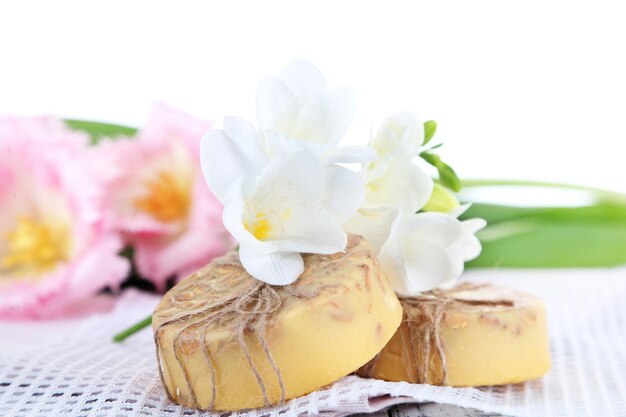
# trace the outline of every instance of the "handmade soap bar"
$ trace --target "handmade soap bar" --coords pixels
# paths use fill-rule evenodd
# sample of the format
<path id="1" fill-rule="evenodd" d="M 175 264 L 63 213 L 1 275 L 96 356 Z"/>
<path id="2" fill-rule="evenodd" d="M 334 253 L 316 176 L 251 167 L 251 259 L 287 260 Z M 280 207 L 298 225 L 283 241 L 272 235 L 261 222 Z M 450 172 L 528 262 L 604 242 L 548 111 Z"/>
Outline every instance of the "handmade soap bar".
<path id="1" fill-rule="evenodd" d="M 330 255 L 305 255 L 305 271 L 294 284 L 282 287 L 268 285 L 254 279 L 242 269 L 236 252 L 222 257 L 181 282 L 166 294 L 154 313 L 153 325 L 162 379 L 172 400 L 187 406 L 215 410 L 237 410 L 273 404 L 314 391 L 355 371 L 375 356 L 388 342 L 399 326 L 402 316 L 401 305 L 378 266 L 374 253 L 368 243 L 360 237 L 350 236 L 345 253 Z"/>
<path id="2" fill-rule="evenodd" d="M 516 383 L 536 378 L 545 374 L 550 369 L 550 356 L 544 305 L 539 298 L 525 293 L 495 286 L 464 283 L 450 290 L 436 290 L 415 298 L 401 299 L 404 312 L 403 323 L 387 345 L 376 358 L 359 370 L 358 375 L 388 380 L 456 386 L 474 386 Z"/>

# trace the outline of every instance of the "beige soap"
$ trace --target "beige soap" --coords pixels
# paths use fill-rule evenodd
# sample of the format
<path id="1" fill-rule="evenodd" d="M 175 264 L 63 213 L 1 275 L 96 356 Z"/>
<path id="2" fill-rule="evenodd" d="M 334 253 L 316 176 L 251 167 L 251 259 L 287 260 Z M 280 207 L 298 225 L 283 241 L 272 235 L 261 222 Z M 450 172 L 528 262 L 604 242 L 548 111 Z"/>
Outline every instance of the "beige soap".
<path id="1" fill-rule="evenodd" d="M 550 369 L 550 354 L 544 304 L 541 299 L 526 293 L 496 286 L 464 283 L 448 291 L 439 290 L 427 293 L 417 298 L 401 299 L 404 312 L 403 323 L 390 341 L 376 358 L 358 371 L 359 375 L 387 380 L 455 386 L 475 386 L 509 384 L 539 378 Z"/>
<path id="2" fill-rule="evenodd" d="M 162 378 L 171 400 L 187 406 L 215 410 L 238 410 L 274 404 L 314 391 L 355 371 L 375 356 L 387 343 L 400 325 L 402 314 L 401 305 L 380 269 L 372 249 L 364 239 L 351 235 L 345 253 L 330 255 L 305 255 L 305 271 L 294 284 L 282 287 L 268 285 L 254 279 L 242 269 L 236 251 L 222 257 L 181 282 L 166 294 L 156 309 L 153 318 L 153 327 Z"/>

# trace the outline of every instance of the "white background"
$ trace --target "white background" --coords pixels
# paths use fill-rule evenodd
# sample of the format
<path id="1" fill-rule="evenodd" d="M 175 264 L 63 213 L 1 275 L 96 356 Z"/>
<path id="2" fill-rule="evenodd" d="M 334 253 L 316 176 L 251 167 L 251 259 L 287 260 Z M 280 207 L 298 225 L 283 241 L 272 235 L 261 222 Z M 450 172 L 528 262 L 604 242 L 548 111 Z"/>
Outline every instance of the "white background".
<path id="1" fill-rule="evenodd" d="M 219 122 L 224 115 L 235 114 L 253 118 L 256 82 L 266 73 L 277 72 L 288 61 L 298 58 L 310 59 L 324 72 L 331 84 L 354 86 L 359 96 L 359 113 L 345 143 L 363 143 L 386 115 L 399 110 L 414 110 L 422 119 L 436 119 L 439 124 L 438 139 L 445 142 L 442 154 L 462 177 L 517 178 L 572 182 L 626 191 L 624 155 L 626 136 L 626 10 L 617 2 L 484 1 L 380 2 L 317 1 L 304 2 L 290 1 L 221 2 L 157 1 L 3 1 L 0 5 L 0 113 L 26 114 L 51 113 L 66 117 L 96 119 L 138 125 L 146 116 L 153 101 L 162 101 Z"/>

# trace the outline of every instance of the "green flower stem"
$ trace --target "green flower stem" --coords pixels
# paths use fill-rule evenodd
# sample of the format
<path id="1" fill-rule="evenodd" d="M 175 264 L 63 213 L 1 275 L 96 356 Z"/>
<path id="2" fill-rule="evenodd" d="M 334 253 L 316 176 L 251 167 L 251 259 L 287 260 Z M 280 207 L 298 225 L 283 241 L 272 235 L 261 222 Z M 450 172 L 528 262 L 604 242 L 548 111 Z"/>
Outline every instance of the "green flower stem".
<path id="1" fill-rule="evenodd" d="M 113 341 L 118 343 L 121 342 L 130 336 L 147 327 L 151 325 L 152 321 L 152 316 L 150 316 L 135 324 L 121 332 L 117 334 L 113 337 Z"/>

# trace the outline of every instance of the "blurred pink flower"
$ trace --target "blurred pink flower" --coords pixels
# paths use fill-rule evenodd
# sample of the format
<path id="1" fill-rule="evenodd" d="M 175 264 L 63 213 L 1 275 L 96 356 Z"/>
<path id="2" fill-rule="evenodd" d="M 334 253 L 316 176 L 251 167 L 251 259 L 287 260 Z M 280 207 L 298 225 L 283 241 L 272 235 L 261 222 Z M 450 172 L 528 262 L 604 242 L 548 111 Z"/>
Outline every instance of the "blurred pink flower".
<path id="1" fill-rule="evenodd" d="M 61 121 L 53 118 L 26 118 L 4 117 L 0 119 L 0 318 L 41 318 L 64 314 L 74 306 L 93 296 L 106 286 L 115 287 L 126 278 L 129 268 L 128 261 L 118 256 L 123 244 L 116 235 L 105 230 L 101 200 L 102 183 L 91 168 L 92 148 L 88 147 L 88 136 L 68 130 Z"/>
<path id="2" fill-rule="evenodd" d="M 109 208 L 109 217 L 112 227 L 122 232 L 128 243 L 133 245 L 136 264 L 139 274 L 155 283 L 162 290 L 167 279 L 174 276 L 180 279 L 200 268 L 215 257 L 223 254 L 234 246 L 233 240 L 223 226 L 221 216 L 223 208 L 207 187 L 200 170 L 199 154 L 200 140 L 211 124 L 162 105 L 156 105 L 148 121 L 140 130 L 136 138 L 122 139 L 100 145 L 104 160 L 112 161 L 114 166 L 106 169 L 110 174 L 107 200 Z"/>

